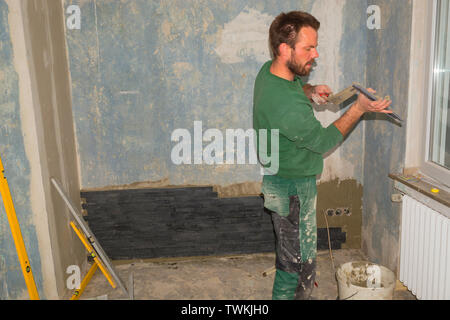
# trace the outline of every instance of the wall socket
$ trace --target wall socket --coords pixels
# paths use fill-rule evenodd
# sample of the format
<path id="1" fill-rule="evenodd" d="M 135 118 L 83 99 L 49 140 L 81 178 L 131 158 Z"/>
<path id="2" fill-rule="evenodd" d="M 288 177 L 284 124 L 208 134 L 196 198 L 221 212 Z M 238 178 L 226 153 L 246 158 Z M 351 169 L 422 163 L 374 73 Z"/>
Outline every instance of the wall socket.
<path id="1" fill-rule="evenodd" d="M 326 210 L 326 214 L 329 216 L 340 216 L 344 215 L 349 216 L 351 215 L 351 212 L 350 208 L 344 207 L 342 208 L 330 208 Z"/>

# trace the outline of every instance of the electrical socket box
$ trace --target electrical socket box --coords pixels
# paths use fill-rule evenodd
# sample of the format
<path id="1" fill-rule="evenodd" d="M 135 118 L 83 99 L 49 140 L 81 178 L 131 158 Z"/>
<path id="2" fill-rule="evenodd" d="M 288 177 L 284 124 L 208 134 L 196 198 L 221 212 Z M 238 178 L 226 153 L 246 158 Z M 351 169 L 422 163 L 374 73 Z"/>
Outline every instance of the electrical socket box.
<path id="1" fill-rule="evenodd" d="M 328 208 L 326 211 L 327 216 L 341 216 L 346 215 L 344 216 L 349 216 L 351 215 L 351 211 L 350 208 L 346 207 L 342 208 Z"/>

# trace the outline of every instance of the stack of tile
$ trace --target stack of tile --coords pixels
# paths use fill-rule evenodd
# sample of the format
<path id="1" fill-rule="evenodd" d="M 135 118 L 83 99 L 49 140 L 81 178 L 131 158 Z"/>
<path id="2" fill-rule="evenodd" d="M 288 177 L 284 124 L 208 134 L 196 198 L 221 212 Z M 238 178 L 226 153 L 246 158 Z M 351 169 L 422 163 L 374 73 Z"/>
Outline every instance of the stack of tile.
<path id="1" fill-rule="evenodd" d="M 346 233 L 342 232 L 342 228 L 338 227 L 330 227 L 328 231 L 326 228 L 317 228 L 317 244 L 318 250 L 328 250 L 331 244 L 331 249 L 335 250 L 342 248 L 341 244 L 346 242 Z M 329 230 L 330 242 L 328 242 L 328 232 Z"/>
<path id="2" fill-rule="evenodd" d="M 197 256 L 273 252 L 275 245 L 273 229 L 270 216 L 264 209 L 262 197 L 218 198 L 212 187 L 190 187 L 186 188 L 138 189 L 81 192 L 81 197 L 85 199 L 83 207 L 87 212 L 86 221 L 110 259 L 139 259 L 163 257 Z"/>

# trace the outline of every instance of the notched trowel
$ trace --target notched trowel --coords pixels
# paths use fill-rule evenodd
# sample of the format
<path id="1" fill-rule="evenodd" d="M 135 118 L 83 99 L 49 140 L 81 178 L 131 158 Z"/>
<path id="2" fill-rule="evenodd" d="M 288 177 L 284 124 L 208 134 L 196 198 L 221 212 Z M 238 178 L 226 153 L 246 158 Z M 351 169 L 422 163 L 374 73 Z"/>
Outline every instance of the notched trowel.
<path id="1" fill-rule="evenodd" d="M 337 105 L 342 103 L 349 99 L 353 96 L 357 94 L 358 91 L 367 96 L 370 100 L 375 101 L 383 98 L 374 95 L 369 92 L 362 86 L 358 83 L 354 82 L 351 86 L 333 95 L 330 95 L 327 99 L 328 102 Z M 394 120 L 398 122 L 402 122 L 403 121 L 397 114 L 393 113 L 386 113 L 387 116 Z M 387 96 L 383 99 L 390 100 L 390 96 Z"/>
<path id="2" fill-rule="evenodd" d="M 349 87 L 335 94 L 328 96 L 327 99 L 328 102 L 336 105 L 340 104 L 351 98 L 353 96 L 357 94 L 357 90 L 352 86 Z"/>

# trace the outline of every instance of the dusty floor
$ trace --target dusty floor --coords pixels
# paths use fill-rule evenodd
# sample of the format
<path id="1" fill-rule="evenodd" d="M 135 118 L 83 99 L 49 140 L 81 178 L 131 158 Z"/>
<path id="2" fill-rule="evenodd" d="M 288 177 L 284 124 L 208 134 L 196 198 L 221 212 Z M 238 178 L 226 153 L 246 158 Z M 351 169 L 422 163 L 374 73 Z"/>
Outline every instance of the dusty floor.
<path id="1" fill-rule="evenodd" d="M 274 266 L 275 254 L 260 254 L 219 257 L 203 257 L 189 258 L 155 259 L 143 261 L 114 261 L 116 272 L 128 287 L 130 271 L 133 273 L 134 285 L 134 299 L 139 300 L 250 300 L 270 300 L 274 276 L 274 272 L 263 277 L 263 272 L 270 269 Z M 318 268 L 316 281 L 318 285 L 313 294 L 318 300 L 336 300 L 338 296 L 337 283 L 330 257 L 329 251 L 319 251 L 317 259 Z M 113 289 L 98 269 L 80 299 L 127 299 L 126 295 L 119 289 Z M 332 251 L 336 269 L 340 264 L 351 261 L 366 260 L 360 250 L 341 249 Z M 394 300 L 415 300 L 414 296 L 407 290 L 395 290 L 394 295 Z"/>

